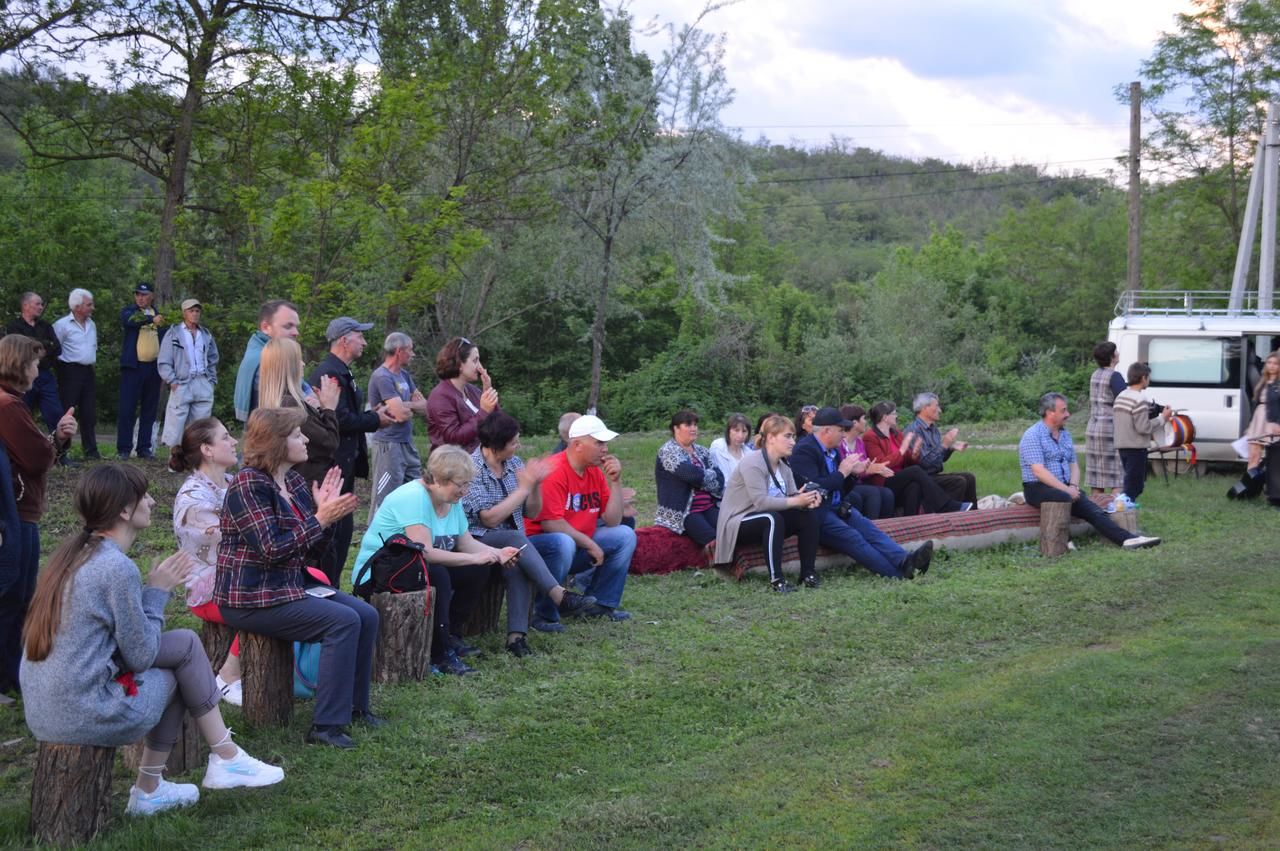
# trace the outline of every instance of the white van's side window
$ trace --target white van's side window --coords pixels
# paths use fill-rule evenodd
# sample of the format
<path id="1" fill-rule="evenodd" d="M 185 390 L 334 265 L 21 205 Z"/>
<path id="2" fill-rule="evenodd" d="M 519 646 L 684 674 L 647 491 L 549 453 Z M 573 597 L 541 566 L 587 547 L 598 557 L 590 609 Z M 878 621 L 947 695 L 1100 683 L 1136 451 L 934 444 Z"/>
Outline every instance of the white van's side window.
<path id="1" fill-rule="evenodd" d="M 1171 386 L 1184 385 L 1214 387 L 1236 387 L 1239 382 L 1239 363 L 1240 339 L 1233 338 L 1147 337 L 1142 340 L 1143 358 L 1152 368 L 1151 380 L 1152 386 Z"/>

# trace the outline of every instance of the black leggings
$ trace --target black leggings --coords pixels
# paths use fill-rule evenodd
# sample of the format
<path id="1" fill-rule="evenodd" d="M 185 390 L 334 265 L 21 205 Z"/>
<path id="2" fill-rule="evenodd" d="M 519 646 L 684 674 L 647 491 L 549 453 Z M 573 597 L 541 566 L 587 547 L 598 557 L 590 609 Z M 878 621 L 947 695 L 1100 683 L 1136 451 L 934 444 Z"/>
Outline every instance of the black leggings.
<path id="1" fill-rule="evenodd" d="M 445 566 L 437 564 L 428 564 L 428 579 L 436 594 L 433 607 L 434 623 L 431 657 L 434 663 L 440 661 L 450 645 L 449 637 L 454 628 L 459 631 L 469 618 L 492 573 L 492 565 Z"/>
<path id="2" fill-rule="evenodd" d="M 926 513 L 942 513 L 958 511 L 961 507 L 959 502 L 952 499 L 934 479 L 918 466 L 907 466 L 885 480 L 885 484 L 894 494 L 904 516 L 910 517 L 919 514 L 922 504 Z"/>
<path id="3" fill-rule="evenodd" d="M 766 556 L 770 581 L 774 582 L 782 578 L 782 556 L 784 539 L 796 535 L 799 553 L 801 578 L 814 575 L 820 526 L 818 512 L 799 509 L 787 509 L 780 512 L 755 512 L 745 515 L 739 523 L 737 540 L 739 546 L 745 543 L 761 543 Z"/>

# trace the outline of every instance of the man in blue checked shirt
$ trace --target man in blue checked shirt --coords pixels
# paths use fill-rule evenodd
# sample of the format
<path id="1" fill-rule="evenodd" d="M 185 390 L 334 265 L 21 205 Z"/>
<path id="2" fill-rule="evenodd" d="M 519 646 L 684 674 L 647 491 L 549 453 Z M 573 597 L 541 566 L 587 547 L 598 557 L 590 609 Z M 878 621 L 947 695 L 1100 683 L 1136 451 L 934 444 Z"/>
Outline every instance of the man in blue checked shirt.
<path id="1" fill-rule="evenodd" d="M 1041 420 L 1025 431 L 1018 446 L 1024 492 L 1027 504 L 1037 508 L 1044 502 L 1070 502 L 1072 516 L 1085 520 L 1103 536 L 1126 549 L 1137 549 L 1159 545 L 1162 539 L 1130 532 L 1119 526 L 1080 489 L 1080 472 L 1070 433 L 1063 427 L 1070 416 L 1066 397 L 1051 391 L 1040 398 Z"/>

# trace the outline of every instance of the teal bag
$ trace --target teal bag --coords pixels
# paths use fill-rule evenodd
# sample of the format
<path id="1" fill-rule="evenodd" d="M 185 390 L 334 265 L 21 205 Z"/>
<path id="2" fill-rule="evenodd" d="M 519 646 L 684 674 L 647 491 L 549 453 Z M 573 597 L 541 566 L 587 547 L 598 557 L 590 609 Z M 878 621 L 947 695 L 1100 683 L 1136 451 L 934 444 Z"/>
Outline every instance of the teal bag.
<path id="1" fill-rule="evenodd" d="M 294 653 L 295 657 L 293 691 L 294 697 L 307 699 L 315 697 L 318 674 L 321 647 L 321 643 L 312 643 L 294 642 Z"/>

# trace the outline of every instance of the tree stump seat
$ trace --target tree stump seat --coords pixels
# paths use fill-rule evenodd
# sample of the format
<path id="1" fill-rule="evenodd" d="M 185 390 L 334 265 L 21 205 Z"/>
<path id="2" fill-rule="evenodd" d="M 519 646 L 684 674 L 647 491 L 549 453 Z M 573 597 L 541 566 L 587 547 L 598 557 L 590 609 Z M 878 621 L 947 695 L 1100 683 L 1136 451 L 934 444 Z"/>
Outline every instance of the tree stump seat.
<path id="1" fill-rule="evenodd" d="M 1067 552 L 1071 517 L 1071 503 L 1065 502 L 1045 501 L 1039 507 L 1039 517 L 1040 533 L 1039 548 L 1042 556 L 1048 558 L 1058 557 Z"/>
<path id="2" fill-rule="evenodd" d="M 472 613 L 465 623 L 460 626 L 459 634 L 463 636 L 471 636 L 499 630 L 505 592 L 505 584 L 503 580 L 501 567 L 494 565 L 490 569 L 490 577 Z"/>
<path id="3" fill-rule="evenodd" d="M 381 683 L 393 683 L 424 680 L 430 673 L 432 639 L 433 635 L 435 588 L 399 594 L 381 593 L 371 595 L 369 601 L 379 614 L 379 632 L 373 660 L 373 681 Z"/>
<path id="4" fill-rule="evenodd" d="M 240 635 L 241 664 L 243 673 L 242 684 L 243 699 L 242 712 L 246 721 L 256 726 L 288 726 L 293 707 L 294 652 L 292 642 L 263 635 L 245 632 Z"/>
<path id="5" fill-rule="evenodd" d="M 191 714 L 185 712 L 179 737 L 165 764 L 166 774 L 172 776 L 184 774 L 203 765 L 207 758 L 208 749 Z M 145 744 L 145 737 L 121 750 L 125 767 L 131 772 L 137 772 L 140 764 Z"/>
<path id="6" fill-rule="evenodd" d="M 31 835 L 37 842 L 59 846 L 83 844 L 102 831 L 110 818 L 112 809 L 111 783 L 116 749 L 112 747 L 60 744 L 40 742 L 35 771 L 33 775 L 29 826 Z"/>
<path id="7" fill-rule="evenodd" d="M 267 636 L 244 632 L 240 634 L 243 704 L 241 708 L 245 720 L 256 726 L 287 725 L 292 714 L 293 700 L 294 657 L 292 642 Z M 204 621 L 201 630 L 201 638 L 206 652 L 215 670 L 226 657 L 236 632 L 226 625 Z"/>

